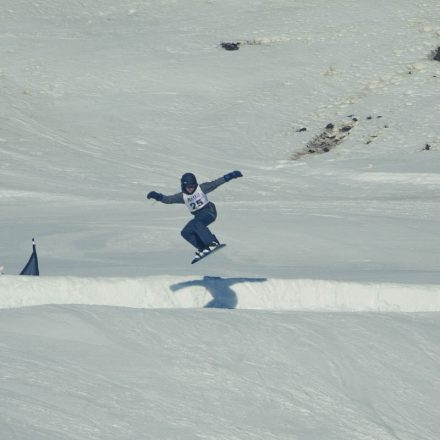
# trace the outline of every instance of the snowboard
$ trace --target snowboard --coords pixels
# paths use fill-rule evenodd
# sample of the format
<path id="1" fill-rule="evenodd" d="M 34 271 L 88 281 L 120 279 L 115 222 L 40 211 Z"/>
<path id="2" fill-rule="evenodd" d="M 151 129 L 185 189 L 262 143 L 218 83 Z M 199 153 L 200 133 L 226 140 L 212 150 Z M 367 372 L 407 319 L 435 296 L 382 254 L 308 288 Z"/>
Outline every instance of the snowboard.
<path id="1" fill-rule="evenodd" d="M 202 257 L 198 258 L 194 258 L 191 262 L 191 264 L 194 264 L 202 260 L 213 253 L 214 253 L 220 249 L 226 246 L 226 244 L 221 244 L 218 246 L 213 250 L 208 253 L 204 254 Z"/>

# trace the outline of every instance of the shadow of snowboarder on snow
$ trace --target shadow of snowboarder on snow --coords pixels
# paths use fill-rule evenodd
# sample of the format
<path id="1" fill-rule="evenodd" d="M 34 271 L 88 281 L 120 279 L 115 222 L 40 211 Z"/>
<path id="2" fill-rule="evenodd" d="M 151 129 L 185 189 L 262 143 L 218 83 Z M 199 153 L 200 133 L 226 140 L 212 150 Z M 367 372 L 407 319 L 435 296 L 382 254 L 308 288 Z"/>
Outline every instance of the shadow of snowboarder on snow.
<path id="1" fill-rule="evenodd" d="M 189 281 L 175 284 L 170 286 L 170 289 L 174 292 L 188 287 L 201 286 L 205 288 L 209 291 L 213 298 L 209 303 L 204 306 L 204 308 L 221 308 L 232 309 L 236 308 L 238 301 L 236 293 L 232 290 L 231 286 L 239 283 L 252 282 L 263 282 L 267 280 L 266 278 L 227 278 L 204 276 L 204 278 L 200 280 Z"/>

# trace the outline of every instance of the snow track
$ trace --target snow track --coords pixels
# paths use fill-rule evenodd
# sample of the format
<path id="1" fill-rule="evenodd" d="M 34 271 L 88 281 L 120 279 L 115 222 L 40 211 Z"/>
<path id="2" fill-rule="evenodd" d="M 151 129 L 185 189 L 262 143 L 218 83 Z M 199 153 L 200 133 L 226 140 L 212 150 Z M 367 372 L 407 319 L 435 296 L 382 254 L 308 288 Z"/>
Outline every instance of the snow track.
<path id="1" fill-rule="evenodd" d="M 165 276 L 133 278 L 22 277 L 18 276 L 1 276 L 0 281 L 0 308 L 9 308 L 51 304 L 75 304 L 116 306 L 138 308 L 226 308 L 319 311 L 429 312 L 440 311 L 440 288 L 436 285 L 398 284 L 394 283 L 363 283 L 300 279 L 232 278 L 189 276 L 185 277 Z"/>

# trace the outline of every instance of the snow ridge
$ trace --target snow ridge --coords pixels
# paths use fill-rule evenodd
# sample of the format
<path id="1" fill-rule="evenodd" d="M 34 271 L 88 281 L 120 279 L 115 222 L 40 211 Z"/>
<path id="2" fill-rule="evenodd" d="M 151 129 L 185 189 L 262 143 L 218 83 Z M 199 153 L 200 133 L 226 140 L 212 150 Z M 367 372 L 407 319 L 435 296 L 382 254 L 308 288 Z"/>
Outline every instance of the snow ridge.
<path id="1" fill-rule="evenodd" d="M 18 276 L 1 276 L 0 281 L 0 308 L 12 308 L 51 304 L 72 304 L 101 305 L 140 308 L 224 308 L 311 311 L 333 311 L 348 312 L 352 311 L 395 312 L 429 312 L 440 311 L 440 291 L 436 285 L 345 282 L 325 280 L 298 279 L 234 278 L 187 276 L 156 276 L 140 278 L 22 277 Z"/>

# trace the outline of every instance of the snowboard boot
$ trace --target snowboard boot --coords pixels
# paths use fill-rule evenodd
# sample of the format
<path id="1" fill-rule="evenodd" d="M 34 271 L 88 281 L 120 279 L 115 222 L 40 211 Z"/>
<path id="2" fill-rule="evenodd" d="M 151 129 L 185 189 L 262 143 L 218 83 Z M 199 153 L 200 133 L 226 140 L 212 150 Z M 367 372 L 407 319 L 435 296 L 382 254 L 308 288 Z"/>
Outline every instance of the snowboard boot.
<path id="1" fill-rule="evenodd" d="M 195 253 L 195 255 L 194 260 L 198 260 L 198 259 L 202 258 L 202 257 L 204 254 L 204 250 L 197 250 Z"/>
<path id="2" fill-rule="evenodd" d="M 208 244 L 206 248 L 203 252 L 205 253 L 207 252 L 211 252 L 215 249 L 220 245 L 218 241 L 212 241 L 212 242 Z"/>
<path id="3" fill-rule="evenodd" d="M 208 244 L 205 248 L 201 250 L 199 249 L 196 253 L 196 258 L 199 258 L 211 252 L 219 246 L 220 246 L 220 244 L 217 238 L 213 234 L 213 241 Z"/>

